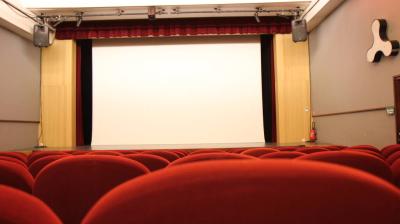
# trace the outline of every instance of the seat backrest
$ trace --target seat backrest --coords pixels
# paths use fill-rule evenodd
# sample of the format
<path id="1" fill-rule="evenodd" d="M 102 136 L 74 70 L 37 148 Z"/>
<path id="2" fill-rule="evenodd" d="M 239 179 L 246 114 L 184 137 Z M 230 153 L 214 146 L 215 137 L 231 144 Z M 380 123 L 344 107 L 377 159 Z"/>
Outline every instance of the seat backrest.
<path id="1" fill-rule="evenodd" d="M 343 148 L 348 148 L 344 146 L 332 145 L 324 145 L 320 147 L 325 148 L 331 151 L 335 151 L 340 150 Z"/>
<path id="2" fill-rule="evenodd" d="M 249 149 L 242 152 L 240 154 L 256 157 L 259 157 L 265 154 L 276 152 L 280 152 L 276 149 L 268 148 L 252 148 L 254 149 Z"/>
<path id="3" fill-rule="evenodd" d="M 125 158 L 117 156 L 97 155 L 80 155 L 76 156 L 72 156 L 54 161 L 43 169 L 36 177 L 33 189 L 33 194 L 48 204 L 64 223 L 72 224 L 79 223 L 83 217 L 93 204 L 104 194 L 116 186 L 126 181 L 150 172 L 145 166 L 135 161 Z"/>
<path id="4" fill-rule="evenodd" d="M 171 152 L 175 153 L 177 156 L 181 158 L 187 156 L 187 154 L 181 151 L 171 150 Z"/>
<path id="5" fill-rule="evenodd" d="M 240 153 L 247 150 L 249 148 L 232 148 L 225 150 L 230 153 Z"/>
<path id="6" fill-rule="evenodd" d="M 400 144 L 396 144 L 394 145 L 390 145 L 383 148 L 382 147 L 381 154 L 386 158 L 387 158 L 392 154 L 398 151 L 400 151 Z"/>
<path id="7" fill-rule="evenodd" d="M 330 223 L 351 224 L 357 223 L 370 224 L 393 224 L 400 223 L 400 191 L 392 185 L 367 173 L 341 166 L 316 162 L 279 160 L 270 161 L 254 160 L 242 160 L 238 161 L 217 161 L 191 164 L 184 166 L 179 166 L 146 175 L 118 186 L 100 199 L 83 220 L 82 224 L 129 223 L 152 224 L 174 224 L 179 223 L 202 224 L 218 224 L 222 223 L 237 224 L 249 223 L 254 224 L 276 223 L 283 224 L 303 223 L 312 224 Z"/>
<path id="8" fill-rule="evenodd" d="M 174 149 L 176 150 L 171 150 L 171 152 L 173 152 L 177 154 L 179 155 L 177 156 L 184 157 L 186 156 L 191 153 L 187 150 L 183 149 Z"/>
<path id="9" fill-rule="evenodd" d="M 162 157 L 166 159 L 170 162 L 174 162 L 172 161 L 179 159 L 180 157 L 176 154 L 171 151 L 163 150 L 150 150 L 146 151 L 146 150 L 141 153 L 146 154 L 151 154 L 156 155 Z"/>
<path id="10" fill-rule="evenodd" d="M 348 149 L 360 149 L 373 151 L 379 154 L 380 154 L 380 150 L 377 148 L 373 146 L 369 145 L 356 145 L 354 146 L 348 147 Z"/>
<path id="11" fill-rule="evenodd" d="M 75 155 L 83 155 L 88 153 L 92 151 L 89 150 L 74 150 L 70 152 L 70 154 Z"/>
<path id="12" fill-rule="evenodd" d="M 263 155 L 264 156 L 258 157 L 261 159 L 293 159 L 307 154 L 304 153 L 295 151 L 279 151 L 281 152 L 276 152 Z"/>
<path id="13" fill-rule="evenodd" d="M 245 155 L 233 153 L 204 153 L 200 154 L 194 155 L 189 156 L 176 160 L 168 165 L 170 166 L 168 167 L 186 164 L 202 162 L 210 161 L 223 160 L 239 160 L 248 159 L 252 160 L 257 159 L 256 157 Z"/>
<path id="14" fill-rule="evenodd" d="M 386 160 L 386 161 L 388 164 L 392 164 L 396 161 L 400 159 L 400 151 L 396 152 L 390 155 Z"/>
<path id="15" fill-rule="evenodd" d="M 337 164 L 359 169 L 377 176 L 391 182 L 393 180 L 393 176 L 389 166 L 386 162 L 374 156 L 364 153 L 344 151 L 333 151 L 329 152 L 323 152 L 311 154 L 297 158 L 300 160 L 310 160 Z"/>
<path id="16" fill-rule="evenodd" d="M 16 163 L 10 161 L 0 160 L 0 184 L 8 186 L 30 193 L 32 192 L 33 178 L 32 176 L 27 169 L 20 165 Z"/>
<path id="17" fill-rule="evenodd" d="M 348 148 L 347 149 L 343 149 L 340 151 L 349 152 L 353 152 L 366 153 L 374 156 L 383 160 L 385 160 L 385 159 L 381 154 L 374 151 L 362 149 Z"/>
<path id="18" fill-rule="evenodd" d="M 159 156 L 150 154 L 145 154 L 140 153 L 136 154 L 131 154 L 125 155 L 125 157 L 136 161 L 139 162 L 144 165 L 151 171 L 153 171 L 161 169 L 166 167 L 169 165 L 169 161 Z"/>
<path id="19" fill-rule="evenodd" d="M 5 224 L 17 223 L 20 224 L 31 224 L 35 223 L 46 224 L 61 224 L 61 222 L 51 209 L 44 203 L 35 197 L 22 191 L 6 186 L 0 184 L 0 223 Z"/>
<path id="20" fill-rule="evenodd" d="M 33 175 L 31 176 L 36 177 L 39 172 L 46 166 L 52 162 L 62 158 L 65 158 L 70 156 L 72 155 L 51 155 L 35 160 L 29 167 L 29 172 Z"/>
<path id="21" fill-rule="evenodd" d="M 196 150 L 195 150 L 189 154 L 189 156 L 192 155 L 207 153 L 227 153 L 226 151 L 219 149 L 198 149 Z"/>
<path id="22" fill-rule="evenodd" d="M 39 151 L 35 152 L 31 152 L 33 153 L 29 155 L 27 163 L 28 166 L 34 162 L 39 159 L 47 156 L 58 155 L 70 155 L 70 154 L 65 152 L 59 151 Z"/>
<path id="23" fill-rule="evenodd" d="M 393 175 L 393 179 L 394 179 L 393 181 L 395 185 L 399 188 L 400 188 L 400 160 L 395 161 L 391 166 L 391 168 Z"/>
<path id="24" fill-rule="evenodd" d="M 89 152 L 85 155 L 104 155 L 117 156 L 121 156 L 125 155 L 121 153 L 116 151 L 102 150 L 94 150 Z"/>
<path id="25" fill-rule="evenodd" d="M 0 160 L 4 160 L 6 161 L 13 162 L 20 165 L 25 168 L 28 169 L 27 165 L 25 164 L 27 163 L 25 163 L 20 160 L 13 157 L 5 156 L 0 156 Z"/>
<path id="26" fill-rule="evenodd" d="M 307 148 L 302 148 L 295 150 L 298 152 L 300 152 L 308 154 L 319 152 L 321 152 L 330 151 L 330 150 L 325 148 L 319 147 L 305 147 Z"/>
<path id="27" fill-rule="evenodd" d="M 0 152 L 0 156 L 6 156 L 15 158 L 23 162 L 24 163 L 28 162 L 27 161 L 27 156 L 25 154 L 16 152 Z"/>
<path id="28" fill-rule="evenodd" d="M 298 147 L 292 146 L 275 146 L 277 147 L 273 147 L 273 148 L 278 150 L 281 151 L 295 151 L 299 148 Z"/>

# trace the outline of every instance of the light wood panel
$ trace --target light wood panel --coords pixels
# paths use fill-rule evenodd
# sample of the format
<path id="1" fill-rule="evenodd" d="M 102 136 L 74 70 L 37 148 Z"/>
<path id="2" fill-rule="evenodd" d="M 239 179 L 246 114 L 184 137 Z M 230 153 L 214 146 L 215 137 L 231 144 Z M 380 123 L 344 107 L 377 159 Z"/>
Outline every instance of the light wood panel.
<path id="1" fill-rule="evenodd" d="M 41 108 L 42 112 L 41 123 L 42 130 L 39 130 L 40 139 L 43 144 L 49 147 L 72 147 L 76 145 L 76 110 L 76 72 L 75 68 L 76 56 L 76 46 L 74 41 L 70 40 L 55 40 L 52 46 L 42 49 L 42 55 L 41 66 L 42 64 L 41 79 L 42 103 Z"/>
<path id="2" fill-rule="evenodd" d="M 310 122 L 310 78 L 309 63 L 308 42 L 294 43 L 291 38 L 291 34 L 286 34 L 284 35 L 275 35 L 274 39 L 275 59 L 276 90 L 277 114 L 277 137 L 278 143 L 296 143 L 309 140 Z"/>

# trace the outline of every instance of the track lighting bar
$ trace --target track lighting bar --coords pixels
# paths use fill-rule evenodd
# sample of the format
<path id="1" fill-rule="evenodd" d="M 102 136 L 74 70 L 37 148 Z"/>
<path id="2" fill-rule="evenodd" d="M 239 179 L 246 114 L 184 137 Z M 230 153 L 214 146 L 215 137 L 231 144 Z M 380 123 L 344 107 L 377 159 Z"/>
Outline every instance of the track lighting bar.
<path id="1" fill-rule="evenodd" d="M 223 10 L 220 8 L 214 8 L 214 10 L 188 11 L 182 11 L 178 8 L 174 8 L 170 14 L 177 14 L 175 15 L 184 14 L 205 14 L 218 13 L 216 14 L 225 13 L 259 13 L 257 14 L 264 13 L 268 13 L 266 14 L 274 13 L 278 15 L 282 14 L 286 14 L 295 15 L 299 13 L 303 12 L 303 9 L 275 9 L 267 10 L 269 9 L 256 8 L 253 10 Z"/>
<path id="2" fill-rule="evenodd" d="M 95 13 L 79 12 L 75 14 L 55 15 L 48 15 L 42 14 L 34 18 L 40 21 L 45 21 L 45 24 L 52 23 L 53 27 L 57 26 L 62 22 L 69 20 L 76 21 L 77 22 L 76 26 L 79 27 L 84 18 L 95 17 L 112 17 L 119 16 L 117 17 L 128 16 L 145 16 L 150 19 L 155 19 L 155 15 L 160 15 L 169 14 L 173 15 L 190 14 L 219 14 L 242 13 L 248 13 L 253 15 L 258 23 L 259 23 L 261 14 L 273 14 L 277 16 L 294 16 L 298 15 L 305 10 L 299 8 L 291 9 L 265 9 L 258 7 L 253 9 L 239 10 L 232 10 L 224 9 L 217 7 L 211 10 L 203 10 L 183 11 L 179 8 L 173 8 L 169 13 L 164 9 L 158 9 L 154 6 L 148 8 L 148 10 L 144 12 L 126 12 L 121 9 L 117 9 L 115 13 Z"/>

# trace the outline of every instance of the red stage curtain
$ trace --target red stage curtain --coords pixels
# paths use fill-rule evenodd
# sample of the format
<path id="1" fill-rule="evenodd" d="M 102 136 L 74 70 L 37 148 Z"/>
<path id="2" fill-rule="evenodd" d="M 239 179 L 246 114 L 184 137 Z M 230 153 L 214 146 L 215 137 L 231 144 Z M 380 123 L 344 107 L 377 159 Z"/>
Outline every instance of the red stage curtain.
<path id="1" fill-rule="evenodd" d="M 257 23 L 254 17 L 225 17 L 223 18 L 197 18 L 175 19 L 139 20 L 125 20 L 103 21 L 85 21 L 77 28 L 75 22 L 64 23 L 57 27 L 56 39 L 86 39 L 109 38 L 154 37 L 169 36 L 186 36 L 209 35 L 229 35 L 264 34 L 291 33 L 290 19 L 278 17 L 260 17 L 260 23 Z"/>

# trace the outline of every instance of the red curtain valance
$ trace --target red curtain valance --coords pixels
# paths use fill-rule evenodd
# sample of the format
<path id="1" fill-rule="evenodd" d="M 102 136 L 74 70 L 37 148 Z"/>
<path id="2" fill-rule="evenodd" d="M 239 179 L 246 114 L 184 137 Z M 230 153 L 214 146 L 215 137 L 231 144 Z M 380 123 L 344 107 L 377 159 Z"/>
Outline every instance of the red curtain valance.
<path id="1" fill-rule="evenodd" d="M 219 35 L 264 34 L 291 33 L 290 19 L 277 17 L 260 17 L 260 23 L 257 23 L 254 17 L 225 17 L 223 18 L 197 18 L 175 19 L 139 20 L 124 20 L 102 21 L 83 21 L 80 27 L 76 27 L 76 22 L 63 23 L 57 27 L 56 36 L 57 39 L 92 39 L 105 38 L 150 37 L 175 36 Z"/>

